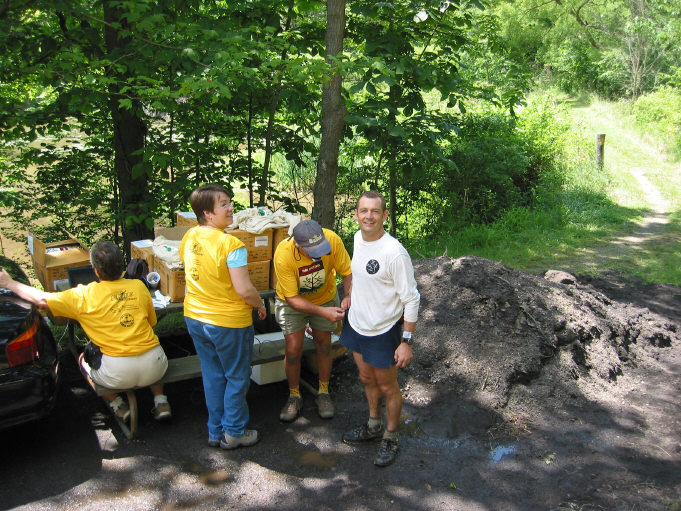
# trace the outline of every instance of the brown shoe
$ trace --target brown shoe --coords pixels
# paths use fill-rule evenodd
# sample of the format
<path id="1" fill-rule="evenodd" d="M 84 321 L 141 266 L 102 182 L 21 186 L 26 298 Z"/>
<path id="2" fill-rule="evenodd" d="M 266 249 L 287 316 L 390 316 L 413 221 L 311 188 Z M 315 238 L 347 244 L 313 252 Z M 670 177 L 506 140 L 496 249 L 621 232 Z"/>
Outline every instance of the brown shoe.
<path id="1" fill-rule="evenodd" d="M 113 412 L 121 421 L 126 422 L 129 420 L 131 413 L 128 405 L 119 395 L 115 400 L 109 403 L 110 408 Z"/>
<path id="2" fill-rule="evenodd" d="M 328 419 L 333 418 L 335 413 L 335 409 L 329 394 L 327 393 L 319 393 L 315 401 L 317 405 L 318 409 L 318 413 L 320 417 L 324 419 Z"/>
<path id="3" fill-rule="evenodd" d="M 152 409 L 153 418 L 157 421 L 163 421 L 168 420 L 172 418 L 172 414 L 171 409 L 169 403 L 165 402 L 166 403 L 160 403 Z"/>
<path id="4" fill-rule="evenodd" d="M 280 420 L 284 422 L 290 422 L 294 421 L 297 417 L 299 413 L 302 408 L 302 397 L 294 396 L 289 396 L 287 401 L 280 414 Z"/>

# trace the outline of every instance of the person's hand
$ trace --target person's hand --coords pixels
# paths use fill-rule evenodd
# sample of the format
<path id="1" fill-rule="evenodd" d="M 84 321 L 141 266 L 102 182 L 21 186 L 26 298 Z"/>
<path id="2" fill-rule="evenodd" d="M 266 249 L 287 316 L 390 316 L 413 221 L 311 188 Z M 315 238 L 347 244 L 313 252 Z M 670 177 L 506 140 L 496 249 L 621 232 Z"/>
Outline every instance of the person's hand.
<path id="1" fill-rule="evenodd" d="M 406 342 L 401 342 L 397 349 L 395 350 L 394 359 L 398 368 L 403 368 L 409 365 L 413 357 L 413 352 L 412 347 L 405 343 Z"/>
<path id="2" fill-rule="evenodd" d="M 0 287 L 7 288 L 9 288 L 8 287 L 12 281 L 12 279 L 5 269 L 0 269 Z"/>
<path id="3" fill-rule="evenodd" d="M 341 304 L 341 308 L 347 311 L 350 308 L 351 304 L 351 297 L 349 296 L 345 296 L 342 301 Z"/>
<path id="4" fill-rule="evenodd" d="M 260 320 L 264 320 L 267 316 L 267 309 L 265 304 L 263 303 L 261 306 L 256 309 L 257 315 Z"/>
<path id="5" fill-rule="evenodd" d="M 331 322 L 335 322 L 340 321 L 344 318 L 345 314 L 345 309 L 338 307 L 324 307 L 324 317 Z"/>

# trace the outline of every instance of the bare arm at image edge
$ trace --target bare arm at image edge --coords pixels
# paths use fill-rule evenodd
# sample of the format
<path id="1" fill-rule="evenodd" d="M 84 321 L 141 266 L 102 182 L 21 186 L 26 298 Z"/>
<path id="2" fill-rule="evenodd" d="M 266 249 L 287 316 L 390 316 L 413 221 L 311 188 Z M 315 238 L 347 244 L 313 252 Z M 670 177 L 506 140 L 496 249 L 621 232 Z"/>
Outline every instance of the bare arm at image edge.
<path id="1" fill-rule="evenodd" d="M 46 310 L 48 309 L 47 298 L 50 294 L 43 291 L 13 280 L 5 270 L 1 268 L 0 273 L 0 287 L 6 288 L 14 293 L 19 297 L 34 304 L 40 308 Z"/>

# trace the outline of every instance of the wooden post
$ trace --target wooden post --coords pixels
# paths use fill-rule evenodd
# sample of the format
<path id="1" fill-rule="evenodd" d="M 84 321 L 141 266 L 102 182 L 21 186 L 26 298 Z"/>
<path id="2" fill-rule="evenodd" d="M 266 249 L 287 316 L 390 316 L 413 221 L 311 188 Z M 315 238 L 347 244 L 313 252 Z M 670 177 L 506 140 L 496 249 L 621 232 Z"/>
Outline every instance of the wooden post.
<path id="1" fill-rule="evenodd" d="M 602 169 L 604 162 L 604 148 L 605 134 L 601 133 L 596 134 L 596 164 L 598 169 Z"/>

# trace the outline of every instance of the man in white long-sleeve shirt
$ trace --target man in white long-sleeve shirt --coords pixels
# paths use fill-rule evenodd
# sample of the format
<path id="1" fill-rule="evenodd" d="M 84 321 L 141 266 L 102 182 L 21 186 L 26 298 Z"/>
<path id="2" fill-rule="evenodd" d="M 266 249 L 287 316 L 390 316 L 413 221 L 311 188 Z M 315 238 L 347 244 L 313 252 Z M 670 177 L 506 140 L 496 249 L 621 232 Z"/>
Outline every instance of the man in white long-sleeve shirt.
<path id="1" fill-rule="evenodd" d="M 341 336 L 340 342 L 351 350 L 364 386 L 369 408 L 369 420 L 343 435 L 345 443 L 358 443 L 381 438 L 381 443 L 373 464 L 386 467 L 395 461 L 398 451 L 397 429 L 402 406 L 402 397 L 397 378 L 397 368 L 405 368 L 413 358 L 412 345 L 420 300 L 410 256 L 401 244 L 384 230 L 383 225 L 388 216 L 385 200 L 381 194 L 370 190 L 359 197 L 355 214 L 360 229 L 355 235 L 352 262 L 353 285 L 351 295 L 351 304 Z M 381 396 L 385 396 L 386 419 L 387 423 L 384 430 L 381 411 Z"/>

